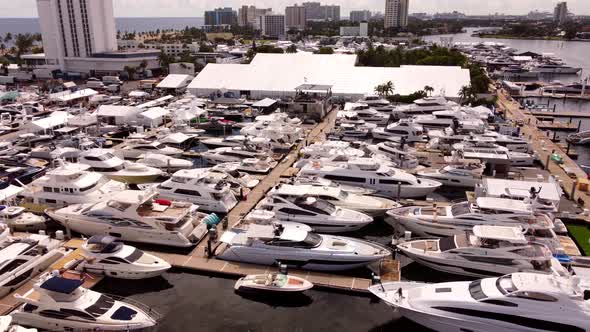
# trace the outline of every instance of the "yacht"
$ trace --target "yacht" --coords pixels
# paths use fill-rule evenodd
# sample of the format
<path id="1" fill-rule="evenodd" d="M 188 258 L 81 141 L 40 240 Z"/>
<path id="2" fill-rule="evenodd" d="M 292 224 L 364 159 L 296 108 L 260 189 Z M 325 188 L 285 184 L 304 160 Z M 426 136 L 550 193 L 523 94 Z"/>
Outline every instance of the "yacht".
<path id="1" fill-rule="evenodd" d="M 112 195 L 125 189 L 125 184 L 110 180 L 101 174 L 89 171 L 90 166 L 81 164 L 77 164 L 63 163 L 60 167 L 48 172 L 43 176 L 35 180 L 25 187 L 26 189 L 19 195 L 25 198 L 20 205 L 34 212 L 40 212 L 49 207 L 63 207 L 72 204 L 95 202 L 106 199 Z"/>
<path id="2" fill-rule="evenodd" d="M 337 188 L 349 193 L 360 195 L 371 195 L 376 193 L 377 191 L 372 189 L 360 187 L 356 186 L 344 185 L 338 183 L 321 177 L 309 176 L 298 176 L 285 181 L 285 183 L 295 185 L 310 185 L 315 186 Z"/>
<path id="3" fill-rule="evenodd" d="M 247 145 L 251 145 L 254 150 L 256 146 L 265 147 L 270 147 L 272 141 L 268 138 L 258 137 L 253 137 L 241 135 L 231 135 L 233 136 L 219 137 L 214 137 L 201 140 L 201 143 L 205 145 L 207 148 L 211 149 L 223 147 L 242 147 Z"/>
<path id="4" fill-rule="evenodd" d="M 0 332 L 37 332 L 37 329 L 31 328 L 32 329 L 27 328 L 17 325 L 13 324 L 13 318 L 10 316 L 0 316 Z"/>
<path id="5" fill-rule="evenodd" d="M 161 169 L 166 171 L 170 173 L 178 170 L 185 169 L 189 169 L 194 166 L 192 161 L 184 159 L 175 158 L 168 156 L 155 153 L 147 153 L 149 154 L 142 155 L 137 162 L 138 163 L 148 167 Z"/>
<path id="6" fill-rule="evenodd" d="M 0 236 L 0 269 L 2 273 L 0 276 L 0 296 L 3 297 L 18 288 L 32 278 L 36 276 L 47 268 L 56 261 L 64 257 L 68 252 L 66 249 L 60 248 L 61 241 L 52 239 L 48 236 L 44 235 L 31 234 L 21 238 L 9 236 L 6 228 Z"/>
<path id="7" fill-rule="evenodd" d="M 459 110 L 450 110 L 446 111 L 438 111 L 425 115 L 418 115 L 413 118 L 416 123 L 426 128 L 432 128 L 436 129 L 441 128 L 450 128 L 455 127 L 462 130 L 460 131 L 475 132 L 484 132 L 486 128 L 486 122 L 477 118 L 469 116 L 465 113 Z"/>
<path id="8" fill-rule="evenodd" d="M 233 229 L 225 232 L 219 240 L 227 246 L 217 257 L 225 260 L 264 265 L 286 264 L 287 266 L 309 270 L 330 271 L 349 270 L 366 266 L 371 263 L 379 261 L 391 255 L 388 249 L 380 245 L 366 241 L 345 237 L 318 234 L 290 225 L 277 224 L 273 225 L 264 225 L 248 224 L 245 229 Z"/>
<path id="9" fill-rule="evenodd" d="M 160 184 L 157 188 L 160 197 L 167 199 L 186 201 L 198 205 L 201 210 L 210 212 L 227 213 L 237 204 L 237 200 L 231 189 L 231 184 L 222 179 L 226 176 L 219 177 L 210 175 L 209 169 L 191 169 L 187 170 L 180 170 L 174 173 L 170 179 Z"/>
<path id="10" fill-rule="evenodd" d="M 251 189 L 258 185 L 260 181 L 249 174 L 244 172 L 240 172 L 240 163 L 223 163 L 214 166 L 209 169 L 211 174 L 218 174 L 225 175 L 224 180 L 230 183 L 231 186 L 234 193 L 239 193 L 240 188 L 246 188 Z"/>
<path id="11" fill-rule="evenodd" d="M 373 217 L 382 216 L 389 210 L 401 207 L 398 203 L 392 200 L 380 197 L 355 194 L 347 192 L 339 188 L 331 187 L 325 187 L 309 185 L 299 185 L 279 184 L 267 194 L 271 197 L 278 197 L 287 199 L 291 201 L 304 200 L 311 197 L 329 202 L 338 207 L 345 209 L 350 209 L 361 212 Z"/>
<path id="12" fill-rule="evenodd" d="M 586 131 L 581 131 L 577 133 L 568 135 L 566 139 L 569 142 L 573 144 L 577 144 L 582 145 L 590 144 L 590 130 Z"/>
<path id="13" fill-rule="evenodd" d="M 547 63 L 539 64 L 532 67 L 531 70 L 533 72 L 538 72 L 544 74 L 578 74 L 583 68 L 577 67 L 573 67 L 562 64 L 556 63 L 558 64 Z"/>
<path id="14" fill-rule="evenodd" d="M 357 103 L 364 104 L 365 104 L 371 107 L 385 107 L 390 105 L 389 101 L 377 95 L 367 95 L 357 101 Z"/>
<path id="15" fill-rule="evenodd" d="M 275 216 L 278 220 L 305 224 L 311 227 L 315 232 L 332 233 L 351 232 L 363 228 L 372 222 L 373 218 L 363 213 L 352 210 L 339 207 L 325 200 L 311 197 L 299 197 L 295 198 L 278 196 L 272 195 L 265 198 L 256 206 L 260 209 L 274 212 Z"/>
<path id="16" fill-rule="evenodd" d="M 481 140 L 454 144 L 453 148 L 465 157 L 475 157 L 473 158 L 481 157 L 481 159 L 490 159 L 487 157 L 495 157 L 493 156 L 503 157 L 510 161 L 513 166 L 533 166 L 535 161 L 535 156 L 526 153 L 516 152 L 511 152 L 508 148 L 498 145 L 493 140 L 489 140 L 479 139 Z"/>
<path id="17" fill-rule="evenodd" d="M 98 274 L 121 279 L 145 279 L 155 277 L 160 275 L 171 268 L 171 265 L 164 260 L 131 246 L 124 244 L 113 237 L 104 235 L 96 235 L 91 237 L 81 246 L 83 259 L 76 267 L 76 270 Z"/>
<path id="18" fill-rule="evenodd" d="M 13 156 L 19 152 L 16 148 L 11 142 L 5 141 L 4 142 L 0 142 L 0 157 L 8 157 Z"/>
<path id="19" fill-rule="evenodd" d="M 363 106 L 358 106 L 358 105 L 347 111 L 339 111 L 337 117 L 337 122 L 343 123 L 362 124 L 372 124 L 377 126 L 381 126 L 386 125 L 389 121 L 390 115 L 378 111 L 365 105 Z"/>
<path id="20" fill-rule="evenodd" d="M 347 142 L 355 141 L 368 138 L 370 134 L 375 128 L 370 127 L 366 124 L 345 123 L 341 123 L 334 131 L 331 137 L 335 137 L 336 139 L 341 140 Z"/>
<path id="21" fill-rule="evenodd" d="M 452 163 L 437 169 L 426 169 L 416 172 L 417 176 L 421 178 L 426 178 L 440 182 L 443 186 L 467 188 L 472 188 L 481 183 L 483 173 L 485 168 L 483 164 L 476 162 L 472 163 Z"/>
<path id="22" fill-rule="evenodd" d="M 459 105 L 455 103 L 447 100 L 443 97 L 426 97 L 421 99 L 415 100 L 413 104 L 405 105 L 396 107 L 392 112 L 393 118 L 398 119 L 412 117 L 416 115 L 427 114 L 431 114 L 436 111 L 441 111 L 450 110 Z"/>
<path id="23" fill-rule="evenodd" d="M 496 73 L 505 79 L 509 80 L 523 78 L 532 78 L 536 79 L 539 78 L 540 73 L 535 71 L 530 71 L 526 68 L 519 65 L 514 65 L 512 66 L 504 67 Z"/>
<path id="24" fill-rule="evenodd" d="M 123 191 L 96 203 L 76 204 L 60 209 L 47 209 L 46 214 L 67 228 L 85 235 L 109 235 L 124 241 L 148 243 L 180 247 L 188 247 L 192 246 L 206 235 L 207 227 L 201 220 L 206 216 L 196 212 L 198 207 L 190 203 L 182 202 L 172 202 L 161 199 L 155 199 L 157 192 L 152 190 L 147 192 L 139 191 Z"/>
<path id="25" fill-rule="evenodd" d="M 241 148 L 231 148 L 219 148 L 207 151 L 202 153 L 202 157 L 210 164 L 215 165 L 220 163 L 231 162 L 241 162 L 245 159 L 251 159 L 266 160 L 270 161 L 269 153 L 262 152 L 261 150 L 256 151 L 254 150 L 249 150 Z M 276 162 L 272 161 L 275 165 L 276 167 Z"/>
<path id="26" fill-rule="evenodd" d="M 96 330 L 107 331 L 138 330 L 156 326 L 157 313 L 146 306 L 136 303 L 131 304 L 129 299 L 114 298 L 83 287 L 84 280 L 68 279 L 58 276 L 48 275 L 33 286 L 29 291 L 22 295 L 15 295 L 16 299 L 24 303 L 11 314 L 17 323 L 47 330 L 76 331 L 91 331 Z"/>
<path id="27" fill-rule="evenodd" d="M 305 159 L 314 159 L 320 157 L 326 157 L 336 155 L 343 155 L 351 157 L 365 157 L 365 152 L 360 149 L 352 147 L 350 142 L 340 141 L 326 141 L 321 143 L 317 142 L 302 148 L 300 151 L 300 158 Z"/>
<path id="28" fill-rule="evenodd" d="M 45 217 L 34 214 L 26 211 L 25 207 L 15 206 L 0 205 L 0 222 L 6 225 L 11 229 L 17 231 L 24 231 L 24 232 L 40 230 L 41 229 L 45 229 L 46 225 L 46 221 Z"/>
<path id="29" fill-rule="evenodd" d="M 91 149 L 80 154 L 78 161 L 83 164 L 89 165 L 91 171 L 100 173 L 113 180 L 129 184 L 137 184 L 150 183 L 154 182 L 163 175 L 162 171 L 156 168 L 137 163 L 127 162 L 114 155 L 111 151 L 102 149 Z"/>
<path id="30" fill-rule="evenodd" d="M 407 119 L 403 119 L 399 121 L 391 124 L 384 128 L 380 127 L 373 130 L 372 133 L 373 138 L 386 140 L 392 138 L 403 138 L 407 143 L 416 142 L 421 142 L 425 140 L 424 131 L 423 127 L 412 120 Z"/>
<path id="31" fill-rule="evenodd" d="M 396 245 L 399 252 L 416 262 L 436 270 L 452 274 L 473 277 L 481 277 L 498 276 L 515 272 L 526 271 L 564 275 L 568 274 L 567 270 L 554 258 L 549 248 L 542 244 L 528 241 L 522 231 L 522 227 L 490 226 L 473 226 L 472 232 L 467 232 L 444 238 L 420 239 L 412 240 Z"/>
<path id="32" fill-rule="evenodd" d="M 156 153 L 169 156 L 174 157 L 180 156 L 183 152 L 183 150 L 167 146 L 162 143 L 158 142 L 151 142 L 143 140 L 133 140 L 126 144 L 120 151 L 124 158 L 133 159 L 139 159 L 143 155 L 147 153 Z"/>
<path id="33" fill-rule="evenodd" d="M 414 154 L 416 152 L 413 148 L 412 150 L 405 148 L 400 147 L 400 145 L 392 142 L 384 142 L 374 145 L 368 145 L 367 149 L 376 155 L 385 157 L 385 159 L 390 161 L 394 163 L 398 168 L 405 169 L 415 169 L 419 166 L 419 162 L 417 158 Z"/>
<path id="34" fill-rule="evenodd" d="M 512 152 L 518 152 L 527 153 L 530 151 L 530 147 L 528 143 L 524 138 L 520 137 L 510 136 L 502 134 L 492 131 L 487 131 L 480 135 L 485 138 L 493 138 L 496 144 L 503 146 L 507 148 Z"/>
<path id="35" fill-rule="evenodd" d="M 396 282 L 380 284 L 369 287 L 369 291 L 391 306 L 399 314 L 434 331 L 464 332 L 469 331 L 491 332 L 502 331 L 575 331 L 580 332 L 589 331 L 590 308 L 588 304 L 587 289 L 582 288 L 578 277 L 564 277 L 534 273 L 520 272 L 493 278 L 488 278 L 472 281 L 449 282 L 433 284 L 425 284 L 409 282 Z"/>
<path id="36" fill-rule="evenodd" d="M 305 165 L 300 171 L 299 175 L 320 177 L 346 185 L 357 186 L 377 190 L 379 194 L 387 195 L 389 197 L 410 198 L 423 197 L 430 194 L 441 186 L 442 184 L 433 180 L 425 179 L 419 179 L 412 175 L 402 170 L 382 165 L 377 162 L 361 161 L 363 162 L 353 160 L 347 163 L 323 165 L 319 162 L 315 162 Z"/>

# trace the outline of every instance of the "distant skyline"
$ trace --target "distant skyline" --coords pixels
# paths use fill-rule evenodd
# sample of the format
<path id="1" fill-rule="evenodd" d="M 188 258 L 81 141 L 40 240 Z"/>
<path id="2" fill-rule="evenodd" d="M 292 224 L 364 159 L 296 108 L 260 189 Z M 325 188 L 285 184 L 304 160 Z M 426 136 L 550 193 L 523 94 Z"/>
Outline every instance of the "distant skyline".
<path id="1" fill-rule="evenodd" d="M 220 7 L 230 7 L 237 8 L 242 5 L 253 5 L 266 8 L 271 7 L 277 12 L 283 12 L 285 6 L 312 0 L 220 0 L 216 1 L 210 0 L 115 0 L 115 17 L 202 17 L 205 10 Z M 440 12 L 449 12 L 456 10 L 471 15 L 481 15 L 498 13 L 510 15 L 518 15 L 525 14 L 532 10 L 547 11 L 552 11 L 558 1 L 552 0 L 485 0 L 485 5 L 479 0 L 410 0 L 410 13 L 421 12 L 431 13 Z M 8 18 L 13 17 L 37 17 L 36 0 L 0 0 L 0 17 Z M 332 0 L 328 1 L 319 1 L 325 4 L 341 5 L 341 16 L 348 16 L 349 10 L 360 10 L 364 9 L 383 12 L 385 0 Z M 590 15 L 590 0 L 570 0 L 567 7 L 572 13 L 580 15 Z"/>

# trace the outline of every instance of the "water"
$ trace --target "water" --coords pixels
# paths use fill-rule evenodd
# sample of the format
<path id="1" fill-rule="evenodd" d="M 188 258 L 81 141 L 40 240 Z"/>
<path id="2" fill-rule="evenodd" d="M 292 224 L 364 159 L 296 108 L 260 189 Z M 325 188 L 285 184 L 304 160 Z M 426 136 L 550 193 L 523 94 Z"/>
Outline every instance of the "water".
<path id="1" fill-rule="evenodd" d="M 204 19 L 197 17 L 174 17 L 170 18 L 162 17 L 122 17 L 115 18 L 117 30 L 122 32 L 129 31 L 127 32 L 137 31 L 135 32 L 152 31 L 158 29 L 182 29 L 187 26 L 192 27 L 201 27 L 204 23 Z M 0 18 L 0 36 L 4 36 L 8 32 L 13 34 L 36 33 L 40 32 L 40 28 L 38 18 Z"/>

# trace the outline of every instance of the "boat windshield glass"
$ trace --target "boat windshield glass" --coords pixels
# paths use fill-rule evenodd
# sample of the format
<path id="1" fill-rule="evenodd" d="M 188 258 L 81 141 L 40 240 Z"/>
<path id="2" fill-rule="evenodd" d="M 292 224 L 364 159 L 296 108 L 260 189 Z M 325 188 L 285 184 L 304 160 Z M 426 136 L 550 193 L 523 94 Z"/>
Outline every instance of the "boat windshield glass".
<path id="1" fill-rule="evenodd" d="M 470 207 L 470 203 L 468 202 L 465 202 L 461 203 L 453 204 L 451 207 L 451 211 L 453 216 L 457 216 L 469 213 L 471 212 Z"/>
<path id="2" fill-rule="evenodd" d="M 347 199 L 349 195 L 347 191 L 341 190 L 338 196 L 340 200 L 344 200 Z"/>
<path id="3" fill-rule="evenodd" d="M 140 259 L 143 255 L 143 251 L 139 250 L 140 249 L 135 249 L 131 254 L 124 258 L 128 261 L 128 262 L 133 263 Z"/>
<path id="4" fill-rule="evenodd" d="M 326 212 L 327 214 L 331 214 L 335 212 L 336 210 L 336 206 L 331 203 L 321 199 L 318 199 L 308 205 L 322 211 Z"/>
<path id="5" fill-rule="evenodd" d="M 496 286 L 501 293 L 506 294 L 514 292 L 518 290 L 516 286 L 514 284 L 512 280 L 512 276 L 510 275 L 504 275 L 506 276 L 499 277 L 496 282 Z"/>
<path id="6" fill-rule="evenodd" d="M 121 202 L 113 200 L 112 200 L 107 203 L 107 206 L 120 211 L 124 211 L 132 205 L 130 204 Z"/>
<path id="7" fill-rule="evenodd" d="M 394 177 L 396 174 L 395 170 L 391 168 L 390 168 L 386 171 L 380 173 L 382 174 L 389 177 Z"/>
<path id="8" fill-rule="evenodd" d="M 115 302 L 114 300 L 107 296 L 103 295 L 101 295 L 95 303 L 85 309 L 86 312 L 90 314 L 94 317 L 97 318 L 101 316 L 107 312 L 108 310 L 112 308 Z"/>
<path id="9" fill-rule="evenodd" d="M 108 152 L 101 155 L 98 157 L 101 161 L 105 161 L 116 157 L 112 154 L 113 153 Z"/>

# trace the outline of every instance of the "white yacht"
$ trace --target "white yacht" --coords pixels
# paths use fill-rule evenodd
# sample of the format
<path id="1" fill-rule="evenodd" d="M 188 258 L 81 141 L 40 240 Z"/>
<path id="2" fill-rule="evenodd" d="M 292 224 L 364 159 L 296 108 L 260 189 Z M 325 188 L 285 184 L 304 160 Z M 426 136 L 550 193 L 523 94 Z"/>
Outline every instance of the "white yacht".
<path id="1" fill-rule="evenodd" d="M 583 68 L 577 67 L 573 67 L 569 66 L 559 63 L 554 64 L 552 63 L 543 63 L 533 66 L 531 69 L 532 72 L 537 72 L 547 74 L 578 74 Z"/>
<path id="2" fill-rule="evenodd" d="M 401 148 L 400 145 L 393 142 L 384 142 L 373 145 L 368 145 L 367 149 L 376 155 L 385 157 L 387 161 L 388 160 L 394 163 L 398 168 L 411 170 L 412 169 L 416 169 L 419 165 L 418 159 L 415 155 L 416 149 Z"/>
<path id="3" fill-rule="evenodd" d="M 231 148 L 219 148 L 207 151 L 202 153 L 202 157 L 210 164 L 215 165 L 220 163 L 233 162 L 241 162 L 246 159 L 257 159 L 263 161 L 267 161 L 274 164 L 276 167 L 276 162 L 270 160 L 269 153 L 262 152 L 261 150 L 256 151 L 239 148 Z"/>
<path id="4" fill-rule="evenodd" d="M 357 101 L 357 103 L 365 104 L 372 107 L 382 107 L 389 106 L 390 102 L 387 100 L 383 98 L 378 95 L 367 95 Z"/>
<path id="5" fill-rule="evenodd" d="M 508 159 L 513 166 L 533 166 L 535 161 L 535 156 L 526 153 L 516 152 L 511 152 L 508 148 L 498 145 L 492 140 L 488 141 L 484 140 L 480 140 L 477 142 L 472 142 L 458 143 L 453 145 L 453 149 L 454 149 L 466 157 L 481 157 L 481 159 L 488 159 L 496 155 L 501 157 L 504 156 Z"/>
<path id="6" fill-rule="evenodd" d="M 457 129 L 461 129 L 461 131 L 474 132 L 484 132 L 487 126 L 486 122 L 480 119 L 466 115 L 465 113 L 459 110 L 448 110 L 446 111 L 438 111 L 425 115 L 418 115 L 413 118 L 416 123 L 423 126 L 425 128 L 450 128 L 456 125 Z"/>
<path id="7" fill-rule="evenodd" d="M 13 323 L 13 318 L 10 316 L 0 316 L 0 332 L 37 332 L 38 330 L 34 328 L 27 328 L 14 324 Z"/>
<path id="8" fill-rule="evenodd" d="M 155 277 L 160 275 L 172 267 L 171 265 L 162 259 L 131 246 L 124 244 L 113 237 L 102 235 L 96 235 L 91 237 L 81 246 L 83 259 L 76 267 L 76 270 L 88 272 L 120 279 L 145 279 Z"/>
<path id="9" fill-rule="evenodd" d="M 0 278 L 0 296 L 3 297 L 15 290 L 29 280 L 43 271 L 56 261 L 64 257 L 68 252 L 66 249 L 60 248 L 61 242 L 44 235 L 31 234 L 21 238 L 8 236 L 7 228 L 0 236 L 0 271 L 2 271 Z"/>
<path id="10" fill-rule="evenodd" d="M 46 228 L 46 218 L 43 216 L 37 215 L 26 211 L 25 207 L 16 206 L 12 206 L 0 205 L 0 222 L 6 225 L 10 228 L 16 231 L 25 231 L 25 232 L 38 230 Z"/>
<path id="11" fill-rule="evenodd" d="M 125 241 L 148 243 L 180 247 L 190 247 L 205 236 L 207 232 L 207 227 L 202 221 L 204 215 L 196 212 L 198 207 L 190 203 L 182 202 L 172 202 L 160 199 L 155 199 L 157 192 L 129 191 L 123 191 L 97 203 L 76 204 L 60 209 L 46 209 L 46 214 L 66 227 L 85 235 L 109 235 Z"/>
<path id="12" fill-rule="evenodd" d="M 275 216 L 278 220 L 292 222 L 302 223 L 311 227 L 315 232 L 330 233 L 352 232 L 366 226 L 372 222 L 373 218 L 363 213 L 348 209 L 340 208 L 325 200 L 310 197 L 290 198 L 272 195 L 261 200 L 257 207 L 264 210 L 274 212 Z"/>
<path id="13" fill-rule="evenodd" d="M 369 127 L 367 124 L 341 123 L 334 131 L 332 137 L 336 137 L 340 140 L 347 142 L 356 141 L 368 138 L 370 133 L 376 128 Z"/>
<path id="14" fill-rule="evenodd" d="M 291 201 L 304 200 L 309 197 L 324 200 L 333 204 L 338 207 L 355 210 L 366 214 L 373 217 L 382 216 L 389 210 L 401 207 L 398 203 L 392 200 L 380 197 L 349 193 L 339 188 L 331 187 L 326 187 L 307 185 L 298 185 L 280 184 L 267 193 L 271 197 L 278 197 L 287 199 Z"/>
<path id="15" fill-rule="evenodd" d="M 160 184 L 157 188 L 160 197 L 175 200 L 186 201 L 198 205 L 201 210 L 210 212 L 227 213 L 237 204 L 237 200 L 231 189 L 231 184 L 223 180 L 224 176 L 220 177 L 210 175 L 209 169 L 190 169 L 176 171 L 170 179 Z"/>
<path id="16" fill-rule="evenodd" d="M 343 155 L 351 157 L 365 157 L 365 152 L 357 148 L 352 147 L 351 143 L 343 141 L 326 141 L 321 143 L 317 142 L 302 148 L 300 151 L 300 157 L 303 159 L 312 159 L 320 157 L 326 157 L 334 155 Z"/>
<path id="17" fill-rule="evenodd" d="M 208 138 L 200 140 L 201 143 L 205 145 L 209 149 L 224 147 L 240 147 L 244 146 L 249 137 L 242 135 L 230 135 L 232 136 L 220 137 L 216 137 Z M 271 140 L 266 139 L 269 141 Z"/>
<path id="18" fill-rule="evenodd" d="M 443 186 L 467 188 L 472 188 L 481 183 L 485 167 L 480 163 L 452 163 L 437 169 L 426 169 L 419 171 L 416 173 L 418 177 L 430 179 L 440 182 Z"/>
<path id="19" fill-rule="evenodd" d="M 113 180 L 129 184 L 141 184 L 154 182 L 163 175 L 162 171 L 156 168 L 148 166 L 144 164 L 128 162 L 121 159 L 113 154 L 110 150 L 102 149 L 91 149 L 80 154 L 78 159 L 80 163 L 85 164 L 90 166 L 90 170 L 104 175 Z"/>
<path id="20" fill-rule="evenodd" d="M 150 308 L 135 302 L 131 304 L 129 299 L 117 299 L 82 287 L 84 280 L 68 279 L 57 276 L 48 275 L 33 286 L 34 287 L 23 295 L 15 295 L 16 299 L 24 303 L 11 314 L 17 323 L 48 330 L 73 331 L 90 331 L 94 330 L 109 331 L 126 331 L 143 329 L 156 326 L 157 313 Z"/>
<path id="21" fill-rule="evenodd" d="M 120 151 L 124 158 L 133 159 L 139 159 L 143 155 L 147 153 L 156 153 L 169 156 L 174 157 L 180 156 L 183 152 L 183 150 L 167 146 L 165 144 L 158 142 L 153 142 L 142 140 L 132 140 L 123 147 Z"/>
<path id="22" fill-rule="evenodd" d="M 20 205 L 32 211 L 40 212 L 49 207 L 63 207 L 72 204 L 95 202 L 105 199 L 110 196 L 125 189 L 125 185 L 119 182 L 110 180 L 101 174 L 89 171 L 90 166 L 81 164 L 76 164 L 64 163 L 59 167 L 48 172 L 43 176 L 26 185 L 24 191 L 19 195 L 25 197 Z"/>
<path id="23" fill-rule="evenodd" d="M 392 138 L 403 138 L 407 143 L 416 142 L 420 142 L 425 141 L 424 130 L 422 126 L 408 119 L 403 119 L 399 121 L 391 124 L 384 128 L 382 127 L 375 128 L 372 132 L 373 138 L 386 140 Z"/>
<path id="24" fill-rule="evenodd" d="M 260 181 L 249 174 L 244 172 L 239 171 L 240 167 L 240 163 L 223 163 L 214 166 L 209 169 L 212 174 L 221 174 L 225 175 L 224 180 L 230 183 L 235 193 L 239 193 L 240 187 L 251 189 L 258 185 Z"/>
<path id="25" fill-rule="evenodd" d="M 217 257 L 226 260 L 265 265 L 285 264 L 291 267 L 309 270 L 332 271 L 348 270 L 363 267 L 371 263 L 376 262 L 391 255 L 388 249 L 378 244 L 352 238 L 319 234 L 309 232 L 291 225 L 263 225 L 249 224 L 246 229 L 233 229 L 224 233 L 220 240 L 228 246 Z"/>
<path id="26" fill-rule="evenodd" d="M 194 167 L 193 162 L 185 159 L 175 158 L 168 156 L 155 153 L 149 153 L 141 156 L 137 163 L 142 164 L 148 167 L 161 169 L 166 171 L 170 173 L 178 170 L 185 169 L 189 169 Z"/>
<path id="27" fill-rule="evenodd" d="M 566 139 L 569 142 L 573 144 L 585 145 L 590 143 L 590 130 L 586 130 L 588 131 L 580 131 L 580 132 L 568 135 Z"/>
<path id="28" fill-rule="evenodd" d="M 338 183 L 321 177 L 309 176 L 298 176 L 285 181 L 285 183 L 295 185 L 308 185 L 324 187 L 329 187 L 341 189 L 343 191 L 359 195 L 371 195 L 376 193 L 377 191 L 372 189 L 360 187 L 356 186 L 344 185 Z"/>
<path id="29" fill-rule="evenodd" d="M 443 97 L 426 97 L 421 99 L 415 100 L 413 104 L 405 105 L 396 107 L 392 112 L 393 117 L 397 119 L 412 117 L 416 115 L 427 114 L 431 114 L 436 111 L 452 110 L 453 108 L 458 106 L 458 104 L 447 100 Z"/>
<path id="30" fill-rule="evenodd" d="M 509 136 L 492 131 L 487 131 L 479 135 L 485 138 L 493 138 L 498 145 L 503 146 L 507 148 L 512 152 L 516 152 L 529 153 L 530 149 L 529 143 L 522 137 Z"/>
<path id="31" fill-rule="evenodd" d="M 543 273 L 568 274 L 567 270 L 554 258 L 549 248 L 541 243 L 529 242 L 523 233 L 521 227 L 491 226 L 483 226 L 479 225 L 473 227 L 472 232 L 467 232 L 444 238 L 420 239 L 407 241 L 396 245 L 399 252 L 416 262 L 436 270 L 452 274 L 473 277 L 480 277 L 497 276 L 515 272 L 527 271 Z"/>
<path id="32" fill-rule="evenodd" d="M 578 277 L 564 277 L 534 273 L 523 273 L 505 275 L 500 277 L 471 281 L 449 282 L 433 284 L 424 284 L 409 282 L 396 282 L 380 284 L 369 287 L 369 291 L 391 306 L 399 314 L 434 331 L 462 332 L 469 331 L 489 332 L 506 331 L 529 331 L 533 332 L 562 331 L 590 332 L 590 308 L 588 304 L 587 289 L 582 288 Z"/>
<path id="33" fill-rule="evenodd" d="M 372 189 L 376 189 L 378 193 L 392 197 L 409 198 L 424 197 L 439 188 L 442 184 L 433 180 L 425 179 L 419 179 L 412 175 L 402 170 L 384 166 L 376 162 L 369 162 L 365 161 L 361 162 L 353 160 L 347 163 L 323 165 L 319 162 L 310 163 L 301 168 L 299 175 L 320 177 L 346 185 L 357 186 Z"/>
<path id="34" fill-rule="evenodd" d="M 10 142 L 6 141 L 2 142 L 0 142 L 0 157 L 6 157 L 13 156 L 18 153 L 18 151 L 14 145 Z"/>

